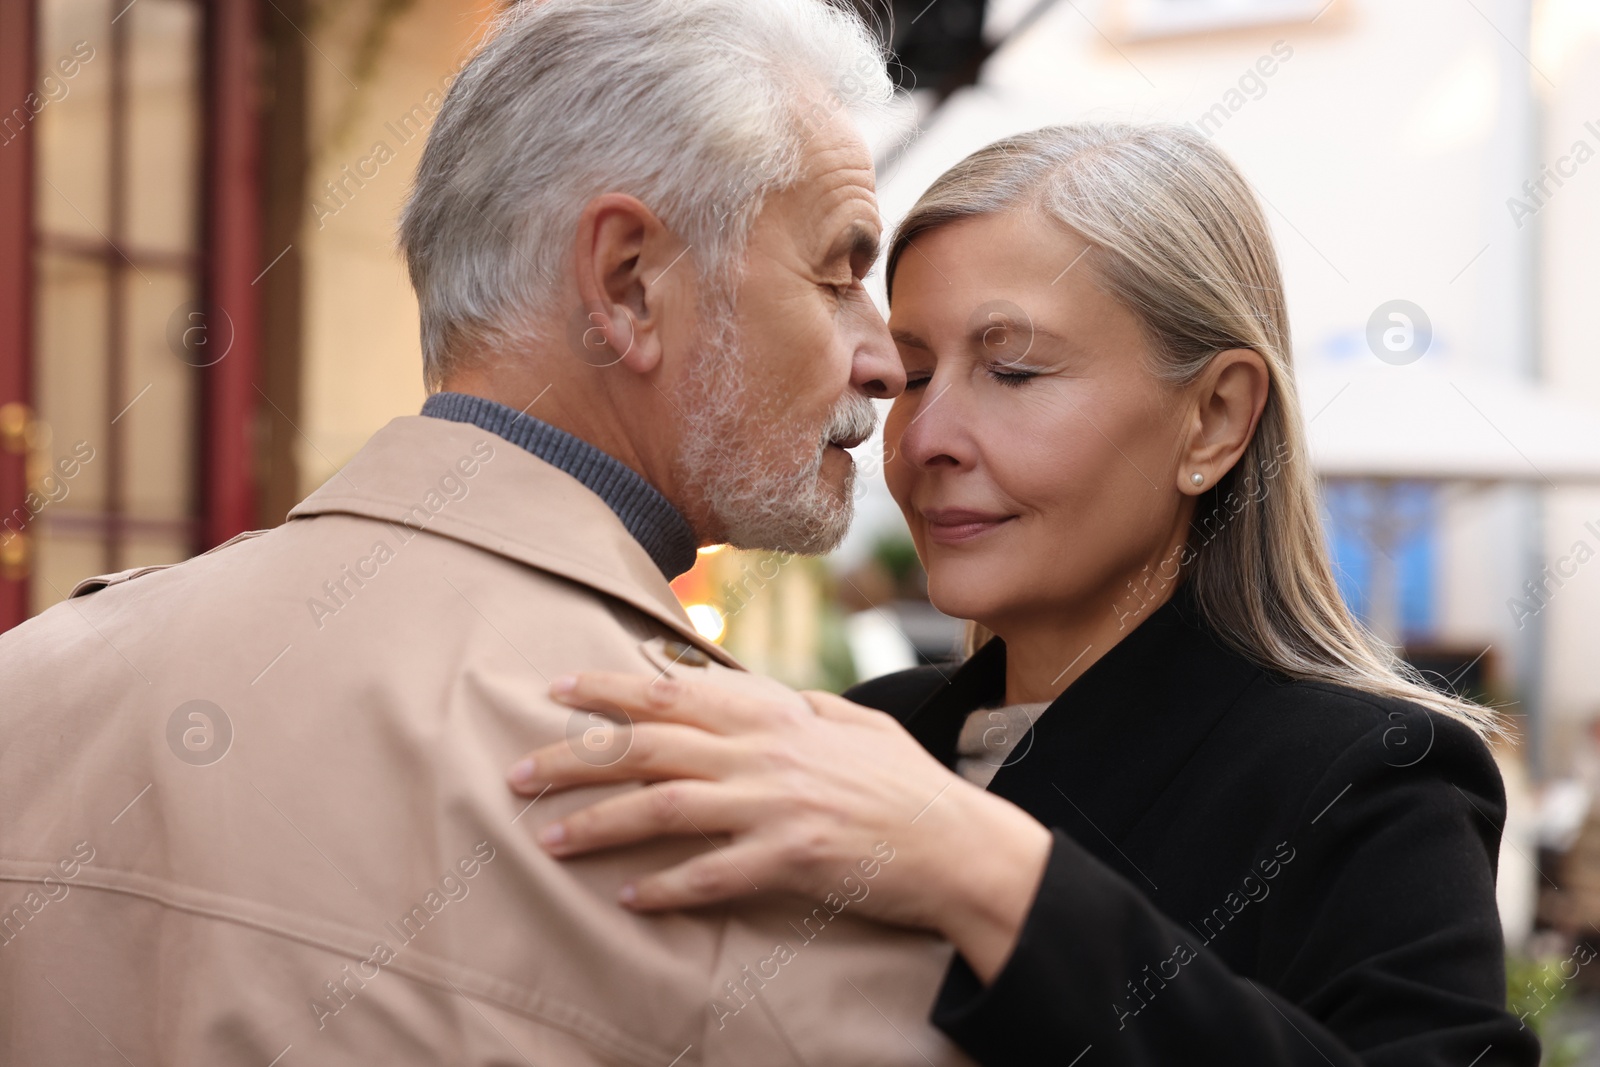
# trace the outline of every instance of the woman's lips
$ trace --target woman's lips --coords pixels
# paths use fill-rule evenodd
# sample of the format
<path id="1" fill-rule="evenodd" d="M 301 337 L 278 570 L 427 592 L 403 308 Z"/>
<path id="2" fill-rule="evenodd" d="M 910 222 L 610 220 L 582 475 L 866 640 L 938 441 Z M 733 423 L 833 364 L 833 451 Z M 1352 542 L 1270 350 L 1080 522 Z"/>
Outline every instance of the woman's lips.
<path id="1" fill-rule="evenodd" d="M 947 509 L 924 512 L 928 535 L 931 540 L 939 544 L 950 545 L 967 543 L 1011 521 L 1015 516 L 992 515 L 959 509 Z"/>

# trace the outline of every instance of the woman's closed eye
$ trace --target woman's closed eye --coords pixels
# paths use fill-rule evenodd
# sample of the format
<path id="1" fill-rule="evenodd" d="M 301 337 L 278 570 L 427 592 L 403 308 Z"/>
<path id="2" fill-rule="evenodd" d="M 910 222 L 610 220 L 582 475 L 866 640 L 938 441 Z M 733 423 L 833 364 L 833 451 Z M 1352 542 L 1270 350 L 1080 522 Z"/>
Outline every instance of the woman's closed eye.
<path id="1" fill-rule="evenodd" d="M 1040 375 L 1039 371 L 1027 368 L 1021 368 L 1005 363 L 986 365 L 985 371 L 992 380 L 1008 388 L 1015 388 Z M 931 374 L 907 371 L 905 389 L 909 391 L 922 388 L 931 380 Z"/>
<path id="2" fill-rule="evenodd" d="M 1008 387 L 1017 387 L 1038 376 L 1039 372 L 1025 368 L 1020 368 L 1008 363 L 989 364 L 987 371 L 990 377 L 998 383 Z"/>

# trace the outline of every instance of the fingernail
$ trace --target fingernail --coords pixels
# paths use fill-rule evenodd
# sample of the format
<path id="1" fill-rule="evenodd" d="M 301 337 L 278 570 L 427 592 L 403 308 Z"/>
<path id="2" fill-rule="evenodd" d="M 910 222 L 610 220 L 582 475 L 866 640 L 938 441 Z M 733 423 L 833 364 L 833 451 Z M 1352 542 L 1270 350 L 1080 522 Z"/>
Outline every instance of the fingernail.
<path id="1" fill-rule="evenodd" d="M 564 694 L 569 693 L 575 689 L 577 684 L 577 677 L 570 675 L 566 675 L 557 678 L 551 683 L 550 688 L 551 693 L 556 694 Z"/>
<path id="2" fill-rule="evenodd" d="M 541 844 L 549 846 L 558 845 L 566 839 L 566 829 L 562 823 L 558 822 L 550 824 L 540 831 L 538 837 Z"/>
<path id="3" fill-rule="evenodd" d="M 634 883 L 625 883 L 618 894 L 620 902 L 624 904 L 632 904 L 636 901 L 637 893 Z"/>
<path id="4" fill-rule="evenodd" d="M 511 781 L 518 786 L 527 786 L 532 782 L 535 772 L 535 761 L 531 758 L 526 758 L 513 765 L 510 772 Z"/>

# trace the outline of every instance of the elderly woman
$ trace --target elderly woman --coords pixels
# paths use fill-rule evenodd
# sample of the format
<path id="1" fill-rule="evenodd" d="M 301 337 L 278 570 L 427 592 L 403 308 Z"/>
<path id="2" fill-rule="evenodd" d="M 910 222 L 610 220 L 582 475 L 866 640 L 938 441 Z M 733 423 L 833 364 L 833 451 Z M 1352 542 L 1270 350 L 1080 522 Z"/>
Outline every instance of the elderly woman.
<path id="1" fill-rule="evenodd" d="M 638 724 L 626 759 L 596 768 L 557 745 L 536 752 L 511 775 L 521 792 L 627 778 L 657 781 L 544 827 L 541 840 L 562 857 L 664 834 L 727 833 L 727 845 L 624 888 L 624 904 L 637 909 L 685 908 L 765 888 L 823 895 L 862 857 L 890 854 L 857 907 L 883 921 L 938 930 L 956 947 L 932 1020 L 982 1064 L 1535 1065 L 1539 1044 L 1505 1009 L 1502 944 L 1493 890 L 1504 792 L 1487 744 L 1493 715 L 1428 688 L 1350 617 L 1329 570 L 1294 388 L 1283 286 L 1266 223 L 1244 177 L 1205 139 L 1175 126 L 1082 125 L 1043 129 L 983 148 L 936 181 L 901 224 L 887 258 L 892 328 L 908 380 L 886 423 L 887 484 L 908 521 L 936 607 L 969 621 L 968 657 L 956 668 L 921 667 L 804 701 L 762 700 L 679 679 L 587 674 L 552 687 L 571 705 L 620 707 Z"/>

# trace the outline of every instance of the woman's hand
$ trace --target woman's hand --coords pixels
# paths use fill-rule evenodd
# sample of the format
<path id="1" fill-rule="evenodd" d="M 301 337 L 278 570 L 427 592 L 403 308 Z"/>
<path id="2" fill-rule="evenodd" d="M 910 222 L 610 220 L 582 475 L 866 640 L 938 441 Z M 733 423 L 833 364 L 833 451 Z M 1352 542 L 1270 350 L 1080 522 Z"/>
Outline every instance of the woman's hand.
<path id="1" fill-rule="evenodd" d="M 542 828 L 541 845 L 563 857 L 667 835 L 731 835 L 730 843 L 624 887 L 623 903 L 642 910 L 690 907 L 777 888 L 821 900 L 834 893 L 861 913 L 885 921 L 937 930 L 953 942 L 985 982 L 1003 965 L 1026 915 L 1052 845 L 1050 832 L 1019 808 L 953 775 L 891 717 L 822 692 L 796 693 L 770 680 L 737 674 L 738 692 L 708 681 L 597 672 L 555 682 L 551 696 L 574 707 L 604 711 L 630 726 L 624 753 L 601 766 L 561 742 L 536 750 L 511 770 L 511 785 L 520 793 L 637 779 L 651 786 L 608 799 Z"/>

